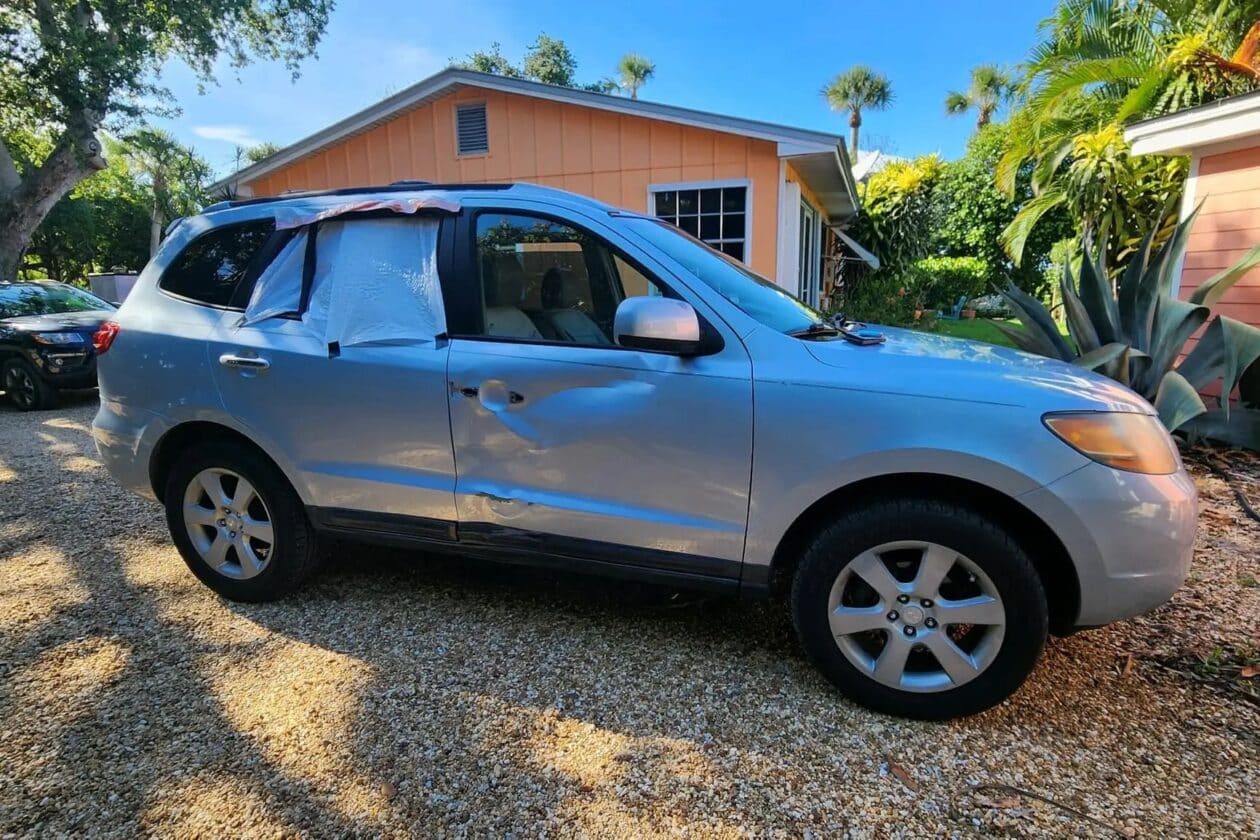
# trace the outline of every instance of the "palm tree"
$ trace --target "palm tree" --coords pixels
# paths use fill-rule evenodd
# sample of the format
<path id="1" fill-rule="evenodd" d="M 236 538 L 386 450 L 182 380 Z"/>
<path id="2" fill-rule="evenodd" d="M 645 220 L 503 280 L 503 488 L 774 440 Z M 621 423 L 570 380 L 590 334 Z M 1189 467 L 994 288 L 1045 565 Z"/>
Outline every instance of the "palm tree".
<path id="1" fill-rule="evenodd" d="M 1179 110 L 1226 96 L 1260 88 L 1260 67 L 1255 50 L 1260 38 L 1260 0 L 1061 0 L 1056 14 L 1041 24 L 1042 41 L 1032 49 L 1020 84 L 1021 104 L 1011 119 L 1006 151 L 996 167 L 997 186 L 1012 195 L 1020 167 L 1030 166 L 1035 197 L 1024 206 L 1002 236 L 1007 250 L 1017 262 L 1025 239 L 1043 213 L 1060 206 L 1066 206 L 1082 235 L 1109 231 L 1112 248 L 1131 248 L 1163 217 L 1158 208 L 1179 194 L 1185 167 L 1180 161 L 1130 156 L 1122 126 L 1135 119 Z M 1156 245 L 1172 230 L 1166 225 L 1156 231 Z"/>
<path id="2" fill-rule="evenodd" d="M 863 109 L 883 110 L 893 101 L 893 94 L 889 80 L 869 67 L 857 65 L 837 75 L 822 92 L 833 111 L 849 111 L 850 141 L 850 155 L 855 158 L 858 152 L 859 132 L 862 122 Z"/>
<path id="3" fill-rule="evenodd" d="M 167 220 L 193 211 L 201 198 L 201 186 L 209 174 L 206 164 L 196 156 L 193 150 L 180 144 L 170 133 L 160 129 L 145 127 L 127 135 L 117 149 L 132 171 L 148 182 L 151 198 L 150 256 L 154 255 L 159 247 Z"/>
<path id="4" fill-rule="evenodd" d="M 631 99 L 636 99 L 639 88 L 649 80 L 655 73 L 655 64 L 642 55 L 634 53 L 628 53 L 621 58 L 618 67 L 620 78 L 620 86 L 628 91 Z"/>
<path id="5" fill-rule="evenodd" d="M 1010 100 L 1014 90 L 1014 85 L 1010 74 L 995 65 L 985 64 L 975 67 L 971 72 L 971 81 L 967 91 L 952 91 L 948 93 L 945 103 L 947 113 L 951 115 L 962 114 L 974 108 L 977 114 L 976 127 L 980 129 L 989 124 L 997 111 Z"/>

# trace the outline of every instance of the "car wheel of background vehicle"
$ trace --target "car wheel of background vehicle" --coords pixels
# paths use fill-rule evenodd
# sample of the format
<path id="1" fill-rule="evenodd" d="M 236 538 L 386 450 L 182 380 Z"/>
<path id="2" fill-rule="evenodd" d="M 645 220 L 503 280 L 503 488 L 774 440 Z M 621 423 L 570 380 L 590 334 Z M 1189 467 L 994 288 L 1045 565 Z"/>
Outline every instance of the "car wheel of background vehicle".
<path id="1" fill-rule="evenodd" d="M 30 364 L 23 359 L 14 358 L 6 361 L 0 369 L 0 381 L 11 402 L 20 410 L 28 411 L 45 409 L 55 407 L 58 401 L 57 391 L 41 379 Z"/>
<path id="2" fill-rule="evenodd" d="M 930 499 L 888 499 L 848 511 L 817 535 L 796 568 L 791 595 L 792 617 L 803 648 L 820 670 L 851 699 L 878 711 L 919 719 L 945 719 L 977 713 L 1004 701 L 1022 684 L 1039 659 L 1048 631 L 1048 606 L 1043 586 L 1027 553 L 1005 529 L 969 507 Z"/>
<path id="3" fill-rule="evenodd" d="M 252 602 L 275 600 L 295 590 L 317 567 L 320 554 L 301 501 L 279 470 L 253 449 L 233 441 L 213 441 L 185 452 L 176 462 L 169 475 L 164 496 L 168 524 L 173 540 L 190 569 L 206 585 L 229 600 Z"/>

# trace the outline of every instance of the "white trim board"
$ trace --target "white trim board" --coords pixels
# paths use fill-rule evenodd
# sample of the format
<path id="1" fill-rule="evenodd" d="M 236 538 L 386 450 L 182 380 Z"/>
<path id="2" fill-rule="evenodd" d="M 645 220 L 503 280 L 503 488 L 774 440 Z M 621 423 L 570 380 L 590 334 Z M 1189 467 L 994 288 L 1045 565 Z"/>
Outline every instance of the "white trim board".
<path id="1" fill-rule="evenodd" d="M 1174 155 L 1187 154 L 1210 147 L 1226 148 L 1253 140 L 1249 145 L 1260 145 L 1260 91 L 1226 99 L 1133 124 L 1125 130 L 1124 135 L 1134 154 L 1153 154 Z"/>

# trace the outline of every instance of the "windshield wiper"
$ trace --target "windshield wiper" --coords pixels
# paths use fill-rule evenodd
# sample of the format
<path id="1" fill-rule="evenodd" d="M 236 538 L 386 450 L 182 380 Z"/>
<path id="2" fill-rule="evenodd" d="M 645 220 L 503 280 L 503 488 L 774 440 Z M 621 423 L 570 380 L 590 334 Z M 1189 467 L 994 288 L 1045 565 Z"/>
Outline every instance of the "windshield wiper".
<path id="1" fill-rule="evenodd" d="M 839 335 L 840 331 L 837 328 L 822 322 L 814 322 L 805 327 L 787 331 L 786 335 L 799 338 L 810 338 L 820 336 L 826 336 Z"/>

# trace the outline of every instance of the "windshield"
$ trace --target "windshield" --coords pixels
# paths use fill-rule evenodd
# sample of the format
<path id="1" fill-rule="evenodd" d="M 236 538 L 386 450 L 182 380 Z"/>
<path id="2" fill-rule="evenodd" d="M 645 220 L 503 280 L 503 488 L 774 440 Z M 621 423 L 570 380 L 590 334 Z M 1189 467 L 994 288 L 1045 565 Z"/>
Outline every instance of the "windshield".
<path id="1" fill-rule="evenodd" d="M 752 318 L 771 328 L 785 333 L 801 330 L 825 321 L 821 314 L 771 282 L 753 272 L 740 262 L 711 248 L 695 238 L 666 222 L 647 218 L 626 216 L 627 223 L 632 231 L 670 256 L 701 281 Z"/>
<path id="2" fill-rule="evenodd" d="M 86 292 L 61 284 L 23 283 L 22 284 L 0 285 L 0 318 L 91 311 L 107 311 L 115 309 L 111 304 Z"/>

